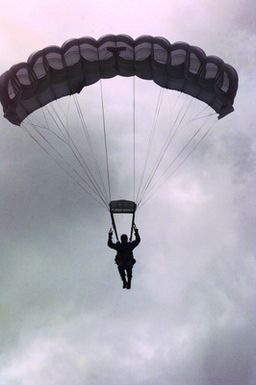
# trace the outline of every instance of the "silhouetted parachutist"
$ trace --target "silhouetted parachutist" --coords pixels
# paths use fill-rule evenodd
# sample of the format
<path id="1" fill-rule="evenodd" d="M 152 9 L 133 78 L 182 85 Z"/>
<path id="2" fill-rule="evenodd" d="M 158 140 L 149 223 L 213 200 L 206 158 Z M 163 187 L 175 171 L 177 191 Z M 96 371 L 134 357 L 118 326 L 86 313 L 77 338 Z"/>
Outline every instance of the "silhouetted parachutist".
<path id="1" fill-rule="evenodd" d="M 111 248 L 116 250 L 117 252 L 115 259 L 115 262 L 117 265 L 119 273 L 123 282 L 123 288 L 131 289 L 132 271 L 133 266 L 136 262 L 136 261 L 133 255 L 133 249 L 139 244 L 141 239 L 137 228 L 134 223 L 133 228 L 135 236 L 135 240 L 128 243 L 128 238 L 126 234 L 121 234 L 121 242 L 114 243 L 112 240 L 113 231 L 111 228 L 108 235 L 108 246 Z"/>

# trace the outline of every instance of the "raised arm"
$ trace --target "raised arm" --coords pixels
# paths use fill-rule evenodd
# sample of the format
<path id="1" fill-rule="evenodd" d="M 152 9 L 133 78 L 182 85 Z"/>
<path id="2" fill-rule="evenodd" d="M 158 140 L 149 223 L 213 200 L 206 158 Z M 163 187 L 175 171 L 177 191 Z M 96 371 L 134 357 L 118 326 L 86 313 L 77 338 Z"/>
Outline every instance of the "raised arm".
<path id="1" fill-rule="evenodd" d="M 108 234 L 108 244 L 107 242 L 108 247 L 113 248 L 111 249 L 116 249 L 116 243 L 115 243 L 112 241 L 113 231 L 111 228 Z"/>
<path id="2" fill-rule="evenodd" d="M 131 241 L 132 247 L 133 249 L 140 243 L 141 239 L 140 237 L 138 228 L 137 228 L 134 223 L 134 229 L 135 239 L 132 243 Z"/>

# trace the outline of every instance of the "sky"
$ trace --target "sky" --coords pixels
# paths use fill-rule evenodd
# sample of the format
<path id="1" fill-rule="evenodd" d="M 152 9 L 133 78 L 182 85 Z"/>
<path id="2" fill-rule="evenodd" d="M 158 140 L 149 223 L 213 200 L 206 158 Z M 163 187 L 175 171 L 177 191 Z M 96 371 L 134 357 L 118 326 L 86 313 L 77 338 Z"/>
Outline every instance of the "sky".
<path id="1" fill-rule="evenodd" d="M 123 290 L 114 262 L 114 253 L 106 245 L 110 222 L 109 213 L 81 191 L 21 129 L 0 117 L 0 189 L 0 385 L 256 385 L 256 331 L 255 180 L 255 101 L 256 30 L 255 19 L 256 7 L 253 0 L 204 0 L 185 1 L 161 0 L 154 2 L 126 0 L 94 1 L 6 1 L 0 0 L 0 71 L 4 72 L 17 62 L 26 61 L 31 53 L 50 45 L 60 45 L 70 38 L 126 33 L 134 38 L 144 34 L 163 36 L 171 42 L 184 41 L 203 48 L 207 54 L 219 56 L 235 67 L 239 75 L 239 89 L 234 105 L 235 111 L 217 123 L 211 133 L 190 158 L 138 213 L 136 220 L 142 240 L 135 252 L 136 262 L 131 290 Z M 126 190 L 130 188 L 124 134 L 109 141 L 109 150 L 112 155 L 111 183 Z M 122 108 L 112 100 L 119 88 L 118 79 L 110 87 L 106 122 L 117 132 L 118 125 L 128 125 L 129 111 L 125 103 Z M 142 127 L 152 124 L 153 114 L 145 93 L 141 95 Z M 89 99 L 89 121 L 93 126 L 96 118 Z M 145 142 L 139 137 L 138 147 Z"/>

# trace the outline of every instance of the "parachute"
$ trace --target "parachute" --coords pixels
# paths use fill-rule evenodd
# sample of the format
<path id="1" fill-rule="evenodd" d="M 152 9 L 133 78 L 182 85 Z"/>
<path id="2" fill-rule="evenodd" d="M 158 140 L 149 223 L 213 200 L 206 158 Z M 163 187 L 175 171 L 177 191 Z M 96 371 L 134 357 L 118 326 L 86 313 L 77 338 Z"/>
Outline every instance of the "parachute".
<path id="1" fill-rule="evenodd" d="M 0 77 L 0 98 L 5 118 L 15 125 L 23 126 L 29 134 L 70 176 L 71 172 L 81 187 L 94 196 L 110 211 L 111 215 L 119 210 L 119 212 L 135 214 L 136 207 L 140 205 L 142 197 L 136 204 L 134 195 L 133 200 L 120 199 L 118 205 L 112 202 L 109 181 L 109 159 L 102 84 L 102 80 L 113 78 L 117 76 L 139 78 L 145 80 L 151 80 L 163 90 L 173 90 L 190 96 L 204 103 L 218 115 L 218 119 L 223 118 L 234 110 L 233 105 L 238 86 L 238 75 L 234 68 L 216 56 L 207 56 L 201 48 L 190 45 L 184 42 L 171 43 L 163 37 L 141 36 L 134 40 L 129 35 L 106 35 L 97 40 L 91 37 L 67 40 L 61 47 L 55 46 L 49 46 L 32 54 L 26 62 L 14 65 Z M 108 187 L 104 186 L 102 174 L 98 169 L 99 181 L 95 180 L 94 172 L 90 171 L 79 147 L 73 140 L 71 130 L 64 127 L 63 120 L 56 113 L 55 109 L 48 112 L 48 118 L 44 117 L 44 127 L 51 131 L 53 125 L 58 126 L 58 133 L 52 133 L 52 137 L 64 143 L 73 153 L 79 166 L 79 171 L 67 162 L 64 157 L 50 140 L 45 137 L 45 131 L 38 131 L 43 124 L 31 120 L 35 112 L 43 108 L 47 109 L 49 104 L 65 96 L 74 95 L 74 100 L 90 150 L 94 156 L 95 152 L 92 148 L 83 110 L 76 96 L 97 82 L 100 82 L 103 122 L 104 139 L 106 154 L 106 163 Z M 140 193 L 149 190 L 153 177 L 169 146 L 170 138 L 166 141 L 149 176 L 144 185 L 139 184 Z M 135 148 L 135 111 L 133 121 L 133 151 Z M 37 136 L 28 131 L 28 125 L 36 130 Z M 132 211 L 130 212 L 126 202 L 133 202 Z M 155 120 L 160 110 L 160 100 L 156 109 Z M 154 139 L 152 137 L 149 146 L 153 146 Z M 135 85 L 133 100 L 135 110 Z M 98 168 L 98 162 L 96 158 L 95 163 Z M 80 174 L 81 169 L 86 175 Z M 146 158 L 150 155 L 146 151 Z M 191 153 L 187 153 L 184 159 Z"/>

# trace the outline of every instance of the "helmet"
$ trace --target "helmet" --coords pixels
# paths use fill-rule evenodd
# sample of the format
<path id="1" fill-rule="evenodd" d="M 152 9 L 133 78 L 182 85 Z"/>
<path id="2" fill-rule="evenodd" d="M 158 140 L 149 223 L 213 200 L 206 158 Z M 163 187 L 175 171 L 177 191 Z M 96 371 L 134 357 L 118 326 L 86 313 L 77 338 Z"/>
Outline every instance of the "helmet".
<path id="1" fill-rule="evenodd" d="M 126 234 L 122 234 L 121 237 L 122 244 L 123 243 L 127 243 L 128 239 L 128 236 Z"/>

